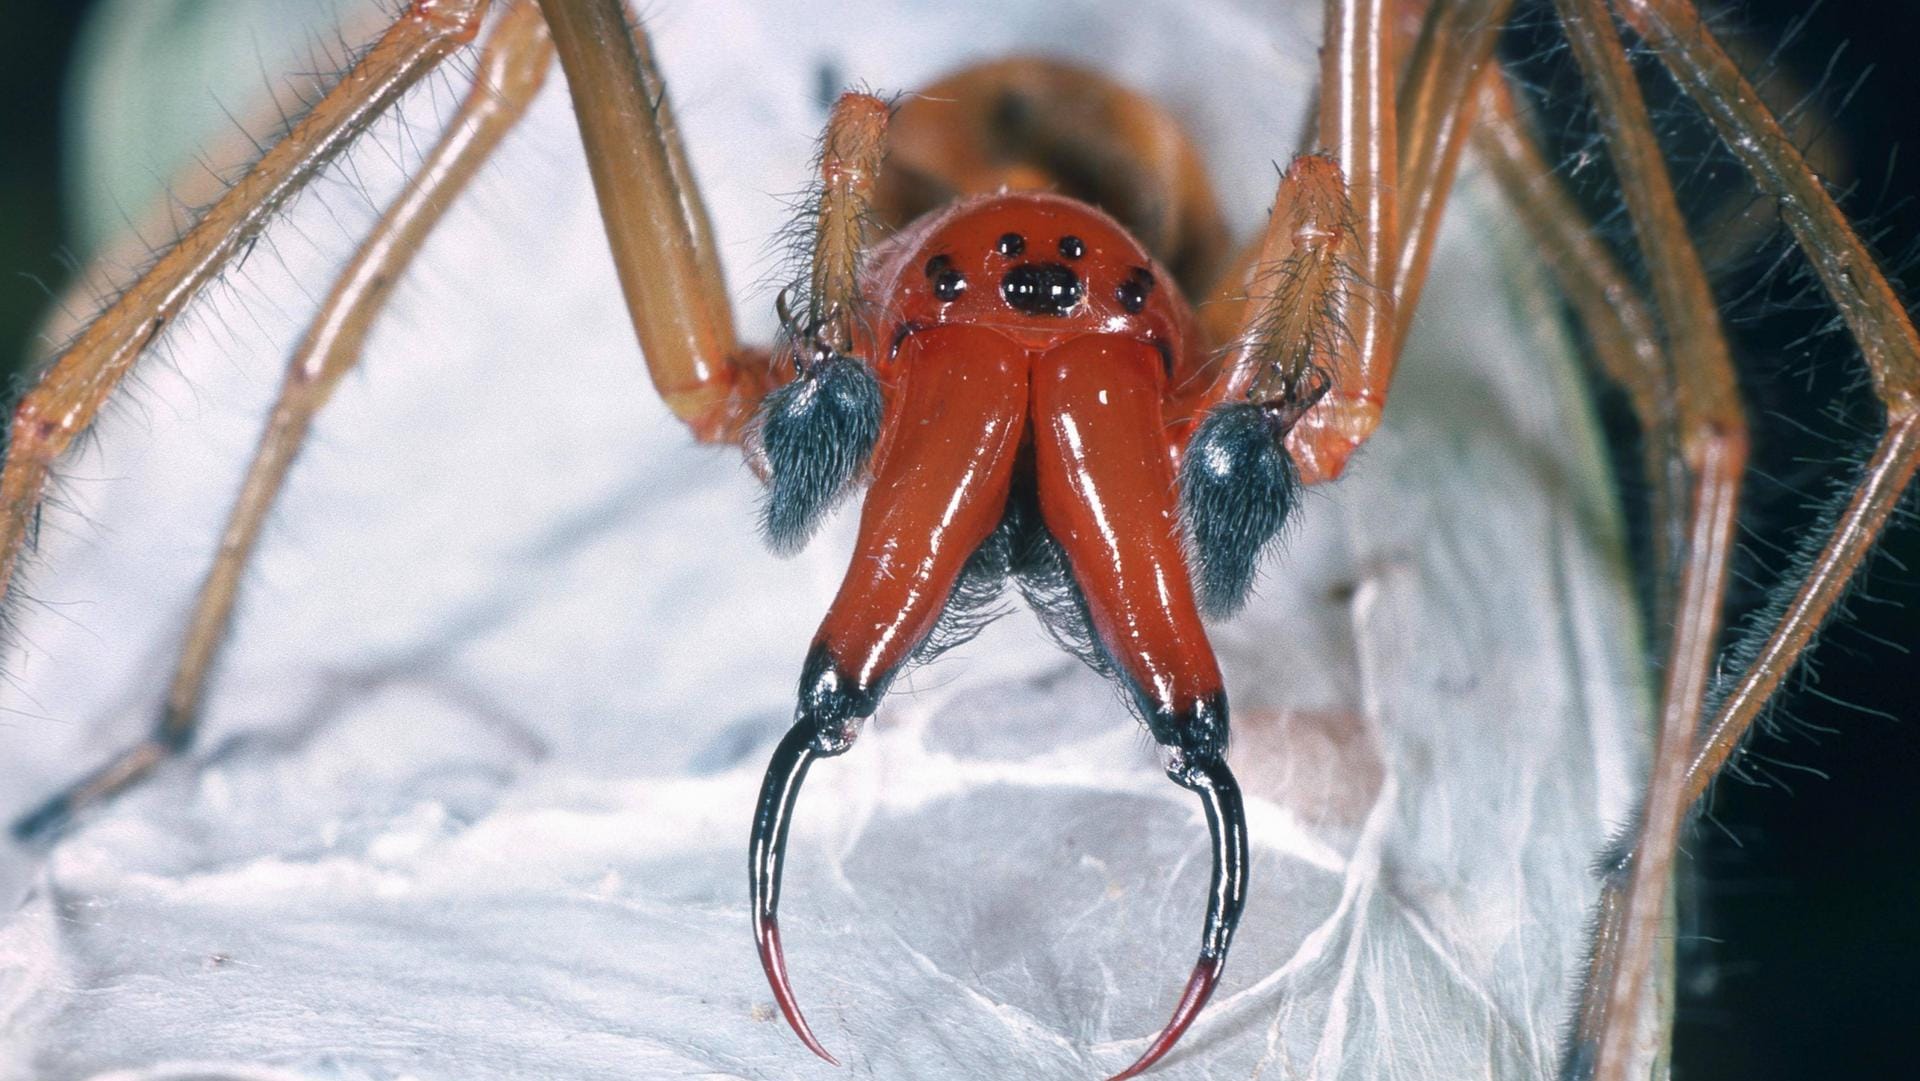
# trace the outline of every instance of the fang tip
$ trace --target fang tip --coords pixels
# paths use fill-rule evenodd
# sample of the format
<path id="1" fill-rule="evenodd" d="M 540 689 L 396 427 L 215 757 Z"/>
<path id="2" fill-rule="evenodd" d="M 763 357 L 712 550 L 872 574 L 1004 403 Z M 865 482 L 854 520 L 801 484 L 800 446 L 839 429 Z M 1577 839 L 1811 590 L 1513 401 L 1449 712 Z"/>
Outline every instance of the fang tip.
<path id="1" fill-rule="evenodd" d="M 1244 904 L 1249 857 L 1245 813 L 1237 783 L 1223 760 L 1216 755 L 1193 756 L 1170 774 L 1176 782 L 1201 796 L 1213 850 L 1213 867 L 1200 956 L 1171 1019 L 1136 1062 L 1107 1081 L 1127 1081 L 1145 1072 L 1174 1047 L 1207 1003 L 1224 968 L 1228 949 Z"/>
<path id="2" fill-rule="evenodd" d="M 816 1039 L 798 1007 L 788 976 L 777 923 L 777 908 L 784 854 L 793 808 L 808 769 L 819 753 L 814 744 L 815 727 L 805 719 L 796 723 L 779 744 L 768 766 L 752 830 L 750 845 L 750 883 L 755 939 L 768 983 L 785 1018 L 807 1048 L 836 1067 L 839 1063 Z"/>
<path id="3" fill-rule="evenodd" d="M 790 1026 L 806 1047 L 826 1062 L 836 1066 L 842 1065 L 821 1044 L 814 1035 L 799 1008 L 788 979 L 777 923 L 773 918 L 758 918 L 755 922 L 755 930 L 761 961 L 777 1003 Z"/>
<path id="4" fill-rule="evenodd" d="M 1224 966 L 1225 958 L 1202 956 L 1193 971 L 1169 1022 L 1138 1059 L 1125 1070 L 1111 1077 L 1107 1081 L 1127 1081 L 1138 1076 L 1150 1068 L 1178 1042 L 1209 1000 Z"/>

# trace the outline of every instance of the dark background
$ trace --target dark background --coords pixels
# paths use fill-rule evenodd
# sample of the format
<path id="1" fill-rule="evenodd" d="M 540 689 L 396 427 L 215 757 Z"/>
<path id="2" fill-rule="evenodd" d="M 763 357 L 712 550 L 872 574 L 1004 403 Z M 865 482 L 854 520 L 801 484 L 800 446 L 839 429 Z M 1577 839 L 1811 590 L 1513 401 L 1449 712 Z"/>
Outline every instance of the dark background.
<path id="1" fill-rule="evenodd" d="M 1801 685 L 1747 761 L 1752 780 L 1721 783 L 1689 844 L 1696 872 L 1686 879 L 1675 1074 L 1688 1080 L 1914 1076 L 1920 967 L 1920 801 L 1913 779 L 1920 759 L 1920 684 L 1910 652 L 1920 641 L 1920 531 L 1909 522 L 1888 541 L 1844 622 L 1819 643 L 1816 689 Z M 1767 267 L 1776 247 L 1714 267 L 1716 292 L 1727 301 L 1756 431 L 1756 472 L 1735 613 L 1754 607 L 1786 563 L 1757 538 L 1795 535 L 1808 527 L 1807 499 L 1864 450 L 1875 415 L 1858 390 L 1856 362 L 1799 275 Z M 1843 205 L 1860 221 L 1909 299 L 1920 291 L 1920 74 L 1920 20 L 1907 0 L 1833 0 L 1807 14 L 1799 0 L 1753 0 L 1732 6 L 1728 18 L 1770 49 L 1775 72 L 1806 87 L 1854 164 Z M 0 0 L 0 244 L 0 372 L 19 366 L 40 313 L 66 279 L 59 132 L 68 54 L 89 0 Z M 1560 108 L 1572 85 L 1550 72 L 1556 58 L 1521 34 L 1518 48 L 1546 98 L 1549 141 L 1570 152 L 1591 139 L 1591 124 Z M 1710 191 L 1726 163 L 1693 143 L 1685 121 L 1673 121 L 1672 139 L 1693 193 Z M 1794 433 L 1824 419 L 1832 441 L 1806 442 Z M 1590 197 L 1603 200 L 1604 181 L 1574 177 Z M 1839 396 L 1842 421 L 1831 422 L 1831 395 Z M 1690 207 L 1715 202 L 1696 193 Z"/>

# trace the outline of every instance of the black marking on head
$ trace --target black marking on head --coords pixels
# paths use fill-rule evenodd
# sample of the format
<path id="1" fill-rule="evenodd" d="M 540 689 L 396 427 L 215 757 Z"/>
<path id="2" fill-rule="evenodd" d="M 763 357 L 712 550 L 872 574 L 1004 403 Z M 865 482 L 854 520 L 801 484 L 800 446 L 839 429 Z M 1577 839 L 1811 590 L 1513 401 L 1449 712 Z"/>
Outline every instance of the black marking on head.
<path id="1" fill-rule="evenodd" d="M 952 260 L 946 255 L 942 254 L 931 257 L 924 268 L 926 275 L 932 283 L 933 292 L 938 299 L 944 302 L 950 302 L 958 298 L 967 289 L 967 282 L 964 275 L 952 265 Z"/>
<path id="2" fill-rule="evenodd" d="M 1064 316 L 1078 304 L 1084 291 L 1080 278 L 1069 268 L 1059 263 L 1023 263 L 1009 270 L 1002 280 L 1001 291 L 1003 298 L 1008 305 L 1026 314 Z"/>
<path id="3" fill-rule="evenodd" d="M 1058 250 L 1061 257 L 1072 260 L 1076 260 L 1084 257 L 1086 246 L 1083 240 L 1076 236 L 1069 235 L 1061 238 L 1058 243 Z"/>
<path id="4" fill-rule="evenodd" d="M 1115 288 L 1115 297 L 1128 313 L 1139 313 L 1145 306 L 1147 299 L 1155 284 L 1154 276 L 1146 268 L 1134 267 L 1127 278 Z"/>
<path id="5" fill-rule="evenodd" d="M 1161 358 L 1164 376 L 1171 381 L 1175 366 L 1175 361 L 1171 345 L 1163 339 L 1155 338 L 1150 341 Z"/>
<path id="6" fill-rule="evenodd" d="M 1261 554 L 1283 527 L 1299 487 L 1296 469 L 1283 444 L 1286 429 L 1267 408 L 1250 402 L 1218 406 L 1201 421 L 1186 449 L 1180 475 L 1181 513 L 1190 539 L 1189 560 L 1201 609 L 1211 616 L 1226 616 L 1241 608 L 1250 593 Z"/>
<path id="7" fill-rule="evenodd" d="M 896 358 L 901 344 L 910 336 L 923 328 L 911 322 L 903 322 L 895 328 L 890 341 L 887 356 L 889 360 Z"/>
<path id="8" fill-rule="evenodd" d="M 1024 253 L 1026 245 L 1025 238 L 1018 233 L 1010 232 L 1004 234 L 998 239 L 995 250 L 1001 255 L 1009 257 L 1017 257 Z"/>
<path id="9" fill-rule="evenodd" d="M 769 487 L 762 518 L 763 531 L 774 551 L 789 555 L 803 547 L 824 516 L 866 462 L 879 431 L 882 401 L 878 383 L 866 365 L 857 358 L 836 355 L 812 364 L 804 374 L 769 394 L 762 404 L 756 435 L 769 472 Z"/>

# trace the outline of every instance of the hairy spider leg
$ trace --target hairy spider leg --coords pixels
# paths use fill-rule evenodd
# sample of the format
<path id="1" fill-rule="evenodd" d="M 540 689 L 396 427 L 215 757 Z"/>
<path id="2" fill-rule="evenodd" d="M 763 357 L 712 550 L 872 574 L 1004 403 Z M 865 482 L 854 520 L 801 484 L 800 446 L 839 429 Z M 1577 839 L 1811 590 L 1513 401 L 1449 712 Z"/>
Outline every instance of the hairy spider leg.
<path id="1" fill-rule="evenodd" d="M 1262 367 L 1263 356 L 1296 382 L 1301 358 L 1308 356 L 1330 376 L 1321 404 L 1288 434 L 1288 448 L 1304 484 L 1334 480 L 1376 427 L 1401 347 L 1407 337 L 1476 107 L 1470 88 L 1495 65 L 1493 50 L 1513 0 L 1439 0 L 1399 5 L 1402 13 L 1421 17 L 1411 44 L 1392 32 L 1393 15 L 1376 5 L 1328 0 L 1321 94 L 1309 143 L 1324 149 L 1298 158 L 1284 173 L 1267 229 L 1241 249 L 1199 313 L 1208 340 L 1221 350 L 1206 376 L 1227 381 L 1201 399 L 1201 406 L 1240 399 Z M 1395 96 L 1391 67 L 1404 52 L 1406 73 Z M 1315 285 L 1314 274 L 1337 276 L 1339 289 Z M 1306 162 L 1316 156 L 1331 161 L 1331 170 Z M 1325 307 L 1301 306 L 1301 298 L 1325 300 Z M 1256 396 L 1274 390 L 1270 372 Z"/>
<path id="2" fill-rule="evenodd" d="M 1493 53 L 1514 0 L 1437 0 L 1427 9 L 1413 43 L 1396 97 L 1397 169 L 1396 190 L 1398 234 L 1391 280 L 1395 301 L 1394 349 L 1400 349 L 1407 339 L 1461 157 L 1481 106 L 1473 89 L 1498 68 Z"/>
<path id="3" fill-rule="evenodd" d="M 487 40 L 472 90 L 409 186 L 386 212 L 343 270 L 298 349 L 222 537 L 213 567 L 202 587 L 155 733 L 15 821 L 13 832 L 19 838 L 44 838 L 82 808 L 122 791 L 190 743 L 248 559 L 314 416 L 359 358 L 361 345 L 408 265 L 442 215 L 522 114 L 543 83 L 554 53 L 542 12 L 535 3 L 510 4 Z M 250 232 L 202 236 L 224 221 L 230 229 L 252 230 L 425 71 L 398 66 L 401 44 L 422 54 L 411 63 L 424 65 L 476 34 L 486 3 L 416 5 L 290 136 L 272 149 L 236 190 L 264 191 L 275 201 L 251 207 L 220 204 L 81 338 L 82 345 L 132 315 L 119 312 L 131 298 L 161 289 L 184 254 L 224 241 L 224 261 Z M 614 45 L 602 51 L 631 52 L 647 102 L 637 134 L 657 151 L 642 168 L 612 169 L 616 197 L 635 198 L 620 182 L 658 185 L 673 213 L 641 221 L 653 234 L 625 237 L 617 252 L 659 257 L 659 264 L 682 271 L 695 306 L 728 319 L 725 340 L 732 342 L 730 310 L 711 232 L 644 29 L 623 10 L 620 18 L 630 50 Z M 700 365 L 665 349 L 658 360 L 650 347 L 647 357 L 656 387 L 699 437 L 737 439 L 767 386 L 765 353 L 735 350 L 726 393 L 717 396 L 698 390 Z M 661 311 L 672 321 L 683 315 L 663 305 L 634 319 L 671 342 L 672 330 L 659 330 Z M 57 384 L 66 359 L 20 405 L 26 411 Z M 306 132 L 320 118 L 350 118 L 350 127 Z M 438 27 L 433 53 L 418 43 L 424 28 Z"/>
<path id="4" fill-rule="evenodd" d="M 822 139 L 818 165 L 817 197 L 814 201 L 809 274 L 806 297 L 808 326 L 788 331 L 805 330 L 818 338 L 818 346 L 840 353 L 852 352 L 856 336 L 867 330 L 861 302 L 862 275 L 871 237 L 872 207 L 889 145 L 890 110 L 888 104 L 869 93 L 847 92 L 836 101 Z"/>
<path id="5" fill-rule="evenodd" d="M 1305 484 L 1338 478 L 1354 450 L 1376 430 L 1397 358 L 1394 267 L 1397 261 L 1397 144 L 1393 65 L 1396 61 L 1392 17 L 1385 9 L 1389 0 L 1328 0 L 1322 71 L 1318 141 L 1341 166 L 1354 214 L 1355 254 L 1350 274 L 1367 288 L 1343 324 L 1354 343 L 1348 364 L 1333 371 L 1329 393 L 1290 431 L 1288 444 Z"/>
<path id="6" fill-rule="evenodd" d="M 1676 835 L 1683 815 L 1683 764 L 1696 738 L 1717 655 L 1740 490 L 1748 454 L 1747 428 L 1714 298 L 1684 224 L 1640 91 L 1604 0 L 1555 0 L 1564 28 L 1596 103 L 1638 243 L 1645 252 L 1654 301 L 1672 353 L 1679 450 L 1687 468 L 1686 521 L 1665 656 L 1654 773 L 1639 810 L 1640 828 L 1658 836 Z M 1606 874 L 1586 982 L 1608 990 L 1584 995 L 1565 1053 L 1562 1072 L 1580 1078 L 1594 1071 L 1624 1081 L 1638 1055 L 1638 1033 L 1672 871 L 1674 847 L 1664 846 Z"/>
<path id="7" fill-rule="evenodd" d="M 522 114 L 543 81 L 552 56 L 543 26 L 532 8 L 512 9 L 489 39 L 472 90 L 410 184 L 386 211 L 336 282 L 296 352 L 196 603 L 161 714 L 151 735 L 29 811 L 11 825 L 15 838 L 43 841 L 82 809 L 119 793 L 188 745 L 195 734 L 208 677 L 230 621 L 239 583 L 262 527 L 315 414 L 359 358 L 361 345 L 407 267 L 443 213 Z M 65 440 L 87 423 L 147 341 L 279 206 L 400 93 L 477 27 L 484 3 L 459 8 L 417 4 L 331 93 L 116 304 L 98 319 L 16 409 L 7 469 L 9 479 L 48 463 L 33 450 L 38 415 L 56 401 L 67 403 Z M 92 398 L 76 406 L 68 396 L 90 379 Z M 149 325 L 153 329 L 140 341 L 125 336 L 129 325 Z"/>
<path id="8" fill-rule="evenodd" d="M 1562 1071 L 1568 1079 L 1625 1081 L 1633 1066 L 1632 1028 L 1648 992 L 1646 974 L 1664 910 L 1668 872 L 1687 808 L 1698 799 L 1806 648 L 1884 528 L 1920 462 L 1920 336 L 1889 282 L 1793 143 L 1686 0 L 1615 0 L 1611 7 L 1641 36 L 1711 121 L 1762 191 L 1780 201 L 1781 214 L 1857 342 L 1887 416 L 1887 427 L 1824 545 L 1767 637 L 1750 655 L 1704 731 L 1670 731 L 1667 705 L 1645 808 L 1629 846 L 1613 853 L 1607 864 L 1592 959 Z M 1691 538 L 1684 558 L 1690 563 L 1723 558 L 1731 537 Z M 1675 640 L 1709 617 L 1689 616 L 1685 609 L 1706 599 L 1690 596 L 1684 569 L 1677 598 Z M 1586 31 L 1605 42 L 1609 54 L 1621 50 L 1607 13 L 1595 2 Z M 1691 464 L 1702 443 L 1686 433 L 1681 440 Z M 1711 496 L 1695 491 L 1695 508 L 1711 503 Z M 1706 444 L 1727 442 L 1722 428 Z"/>
<path id="9" fill-rule="evenodd" d="M 0 594 L 7 592 L 46 490 L 51 467 L 93 420 L 142 352 L 260 232 L 270 219 L 400 96 L 477 35 L 488 0 L 415 0 L 333 88 L 164 254 L 83 331 L 13 407 L 0 474 Z"/>
<path id="10" fill-rule="evenodd" d="M 1243 402 L 1294 403 L 1309 381 L 1334 382 L 1356 367 L 1358 341 L 1349 331 L 1363 286 L 1355 280 L 1356 225 L 1345 179 L 1338 163 L 1330 155 L 1308 154 L 1295 158 L 1282 177 L 1268 222 L 1250 265 L 1246 299 L 1238 308 L 1239 323 L 1226 346 L 1170 396 L 1173 415 L 1196 414 L 1223 404 Z"/>
<path id="11" fill-rule="evenodd" d="M 1654 565 L 1651 622 L 1664 627 L 1671 617 L 1673 579 L 1684 534 L 1683 508 L 1677 496 L 1686 490 L 1684 463 L 1678 453 L 1672 370 L 1653 313 L 1624 268 L 1569 193 L 1538 146 L 1503 71 L 1489 67 L 1476 86 L 1478 116 L 1472 133 L 1475 150 L 1505 194 L 1562 290 L 1592 350 L 1599 372 L 1625 392 L 1643 439 L 1642 469 L 1650 494 Z"/>
<path id="12" fill-rule="evenodd" d="M 1886 429 L 1863 468 L 1861 479 L 1778 622 L 1719 706 L 1689 762 L 1685 792 L 1689 803 L 1700 797 L 1811 641 L 1884 529 L 1920 462 L 1920 335 L 1880 267 L 1788 135 L 1710 33 L 1693 5 L 1669 0 L 1638 0 L 1614 5 L 1649 43 L 1680 85 L 1702 107 L 1763 192 L 1779 201 L 1781 214 L 1855 339 L 1886 414 Z"/>
<path id="13" fill-rule="evenodd" d="M 801 780 L 814 758 L 843 754 L 852 744 L 862 721 L 873 714 L 889 683 L 936 625 L 965 563 L 1000 523 L 1008 501 L 1015 461 L 1028 419 L 1028 368 L 1024 350 L 995 330 L 961 324 L 930 328 L 904 338 L 893 361 L 888 426 L 877 451 L 849 570 L 813 641 L 803 670 L 794 724 L 769 766 L 750 834 L 750 877 L 756 941 L 770 985 L 789 1023 L 807 1046 L 822 1058 L 833 1061 L 812 1033 L 793 997 L 780 944 L 776 914 L 786 833 Z"/>

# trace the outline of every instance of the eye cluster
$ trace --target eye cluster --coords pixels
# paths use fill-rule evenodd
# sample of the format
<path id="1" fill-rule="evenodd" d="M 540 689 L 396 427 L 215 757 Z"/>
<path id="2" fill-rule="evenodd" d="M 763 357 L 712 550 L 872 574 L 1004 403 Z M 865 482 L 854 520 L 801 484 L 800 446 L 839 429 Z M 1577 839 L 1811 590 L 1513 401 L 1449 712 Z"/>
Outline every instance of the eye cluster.
<path id="1" fill-rule="evenodd" d="M 1064 316 L 1070 314 L 1086 295 L 1086 285 L 1077 269 L 1069 265 L 1085 258 L 1089 248 L 1082 238 L 1070 234 L 1062 236 L 1054 243 L 1055 259 L 1044 260 L 1028 259 L 1009 268 L 1000 282 L 1000 294 L 1006 305 L 1026 314 Z M 923 268 L 936 298 L 944 303 L 959 299 L 968 290 L 968 280 L 949 255 L 941 254 L 931 257 Z M 1127 313 L 1136 314 L 1144 309 L 1157 280 L 1146 267 L 1135 266 L 1113 287 L 1112 296 Z M 993 251 L 1004 258 L 1020 260 L 1028 254 L 1028 238 L 1017 232 L 1006 232 L 996 240 Z"/>

